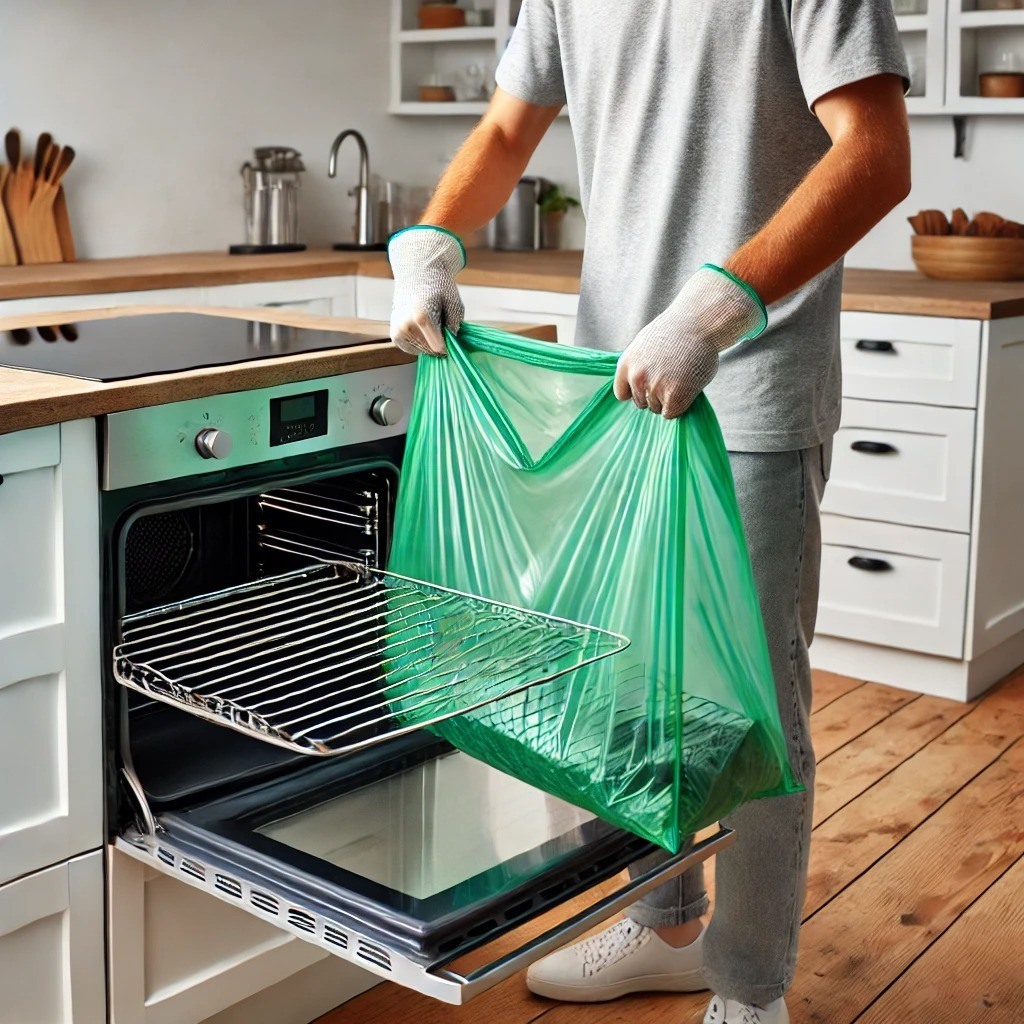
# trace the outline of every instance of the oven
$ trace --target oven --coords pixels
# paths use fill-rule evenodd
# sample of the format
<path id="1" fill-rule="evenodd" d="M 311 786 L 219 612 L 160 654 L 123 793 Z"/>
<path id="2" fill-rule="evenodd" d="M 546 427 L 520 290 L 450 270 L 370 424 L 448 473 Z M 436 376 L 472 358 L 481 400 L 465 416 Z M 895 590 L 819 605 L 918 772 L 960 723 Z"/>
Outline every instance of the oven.
<path id="1" fill-rule="evenodd" d="M 599 885 L 654 849 L 652 845 L 455 751 L 429 731 L 382 712 L 371 681 L 379 676 L 362 602 L 387 564 L 415 368 L 401 365 L 108 415 L 102 423 L 102 527 L 107 819 L 110 842 L 131 857 L 387 979 L 450 1003 L 462 1003 L 606 918 L 729 842 L 724 831 L 602 896 L 560 924 L 466 974 L 454 969 L 453 961 Z M 216 678 L 219 697 L 201 696 L 181 679 Z M 330 706 L 323 699 L 323 681 L 330 682 Z"/>

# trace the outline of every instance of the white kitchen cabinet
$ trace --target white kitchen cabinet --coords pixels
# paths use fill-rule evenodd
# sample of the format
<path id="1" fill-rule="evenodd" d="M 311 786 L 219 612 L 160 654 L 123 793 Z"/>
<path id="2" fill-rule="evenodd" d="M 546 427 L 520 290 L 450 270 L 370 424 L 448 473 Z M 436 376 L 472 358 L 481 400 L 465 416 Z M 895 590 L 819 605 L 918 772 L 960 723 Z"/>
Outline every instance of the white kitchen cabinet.
<path id="1" fill-rule="evenodd" d="M 340 317 L 356 316 L 356 293 L 355 276 L 348 275 L 285 281 L 259 282 L 208 287 L 203 290 L 203 304 L 212 306 L 289 308 L 316 314 Z"/>
<path id="2" fill-rule="evenodd" d="M 832 474 L 824 499 L 822 580 L 817 634 L 810 651 L 813 665 L 839 673 L 957 699 L 971 699 L 1024 661 L 1024 546 L 1020 542 L 1020 511 L 1024 506 L 1024 460 L 1019 453 L 1024 431 L 1024 317 L 985 321 L 864 313 L 842 314 L 844 415 L 835 443 Z"/>
<path id="3" fill-rule="evenodd" d="M 111 1024 L 198 1024 L 265 989 L 274 1005 L 272 1014 L 264 1004 L 249 1021 L 279 1024 L 303 1024 L 375 984 L 375 977 L 272 925 L 151 868 L 113 848 L 108 851 L 108 902 Z M 274 986 L 326 959 L 333 963 L 315 974 L 318 992 L 305 991 L 301 1005 L 283 1007 Z"/>
<path id="4" fill-rule="evenodd" d="M 189 288 L 158 289 L 122 292 L 46 296 L 33 298 L 0 300 L 0 317 L 4 317 L 53 311 L 57 313 L 70 310 L 93 309 L 107 309 L 115 307 L 133 305 L 201 305 L 204 301 L 202 287 Z"/>
<path id="5" fill-rule="evenodd" d="M 465 305 L 465 318 L 470 322 L 493 321 L 513 323 L 555 324 L 558 342 L 571 345 L 575 338 L 576 320 L 579 298 L 577 294 L 536 290 L 460 285 L 459 290 Z M 390 319 L 394 283 L 390 279 L 359 276 L 357 280 L 356 308 L 357 316 L 386 321 Z"/>
<path id="6" fill-rule="evenodd" d="M 98 1024 L 106 1020 L 104 972 L 102 854 L 97 851 L 0 886 L 0 1024 Z"/>
<path id="7" fill-rule="evenodd" d="M 0 603 L 0 883 L 95 848 L 102 844 L 99 569 L 96 431 L 93 421 L 80 421 L 0 435 Z"/>

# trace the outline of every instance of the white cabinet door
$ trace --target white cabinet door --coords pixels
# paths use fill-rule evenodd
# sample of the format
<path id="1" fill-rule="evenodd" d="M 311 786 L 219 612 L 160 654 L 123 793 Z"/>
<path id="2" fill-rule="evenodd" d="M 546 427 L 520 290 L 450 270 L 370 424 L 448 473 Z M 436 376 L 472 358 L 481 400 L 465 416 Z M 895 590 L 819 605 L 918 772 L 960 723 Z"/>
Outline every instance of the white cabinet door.
<path id="1" fill-rule="evenodd" d="M 841 425 L 835 437 L 831 476 L 822 505 L 823 510 L 849 516 L 969 533 L 970 527 L 975 425 L 975 410 L 898 403 L 844 400 Z"/>
<path id="2" fill-rule="evenodd" d="M 203 292 L 203 304 L 212 306 L 289 308 L 321 315 L 347 317 L 356 316 L 356 288 L 354 275 L 295 280 L 262 282 L 207 287 Z"/>
<path id="3" fill-rule="evenodd" d="M 203 289 L 196 287 L 192 288 L 160 289 L 96 294 L 66 295 L 0 301 L 0 317 L 53 311 L 58 314 L 65 310 L 104 309 L 121 306 L 174 304 L 197 305 L 203 303 Z M 54 323 L 59 323 L 62 319 L 58 316 Z"/>
<path id="4" fill-rule="evenodd" d="M 466 319 L 473 322 L 482 321 L 501 321 L 513 323 L 553 324 L 557 327 L 557 340 L 563 344 L 573 344 L 575 339 L 577 313 L 579 301 L 579 295 L 558 292 L 474 286 L 463 286 L 460 290 L 466 309 Z"/>
<path id="5" fill-rule="evenodd" d="M 471 322 L 492 321 L 513 323 L 552 324 L 556 325 L 558 342 L 571 345 L 575 338 L 578 295 L 556 292 L 466 285 L 459 288 L 466 309 L 465 318 Z M 386 321 L 390 319 L 393 290 L 393 282 L 389 279 L 360 276 L 357 280 L 356 310 L 357 316 Z"/>
<path id="6" fill-rule="evenodd" d="M 105 1020 L 103 887 L 102 854 L 98 851 L 0 886 L 0 1024 L 97 1024 Z"/>
<path id="7" fill-rule="evenodd" d="M 390 321 L 394 284 L 390 278 L 382 278 L 363 276 L 356 277 L 356 315 L 361 318 L 386 321 Z"/>
<path id="8" fill-rule="evenodd" d="M 0 435 L 0 676 L 0 883 L 99 846 L 102 842 L 99 611 L 99 534 L 95 425 L 91 420 Z"/>
<path id="9" fill-rule="evenodd" d="M 881 523 L 826 514 L 822 518 L 822 561 L 817 633 L 954 658 L 962 657 L 964 643 L 969 539 L 968 535 Z"/>
<path id="10" fill-rule="evenodd" d="M 327 953 L 277 927 L 149 867 L 119 851 L 108 850 L 108 907 L 111 984 L 111 1019 L 114 1024 L 197 1024 L 259 991 L 266 989 L 329 957 Z M 339 962 L 332 976 L 334 1006 L 373 985 L 377 979 L 352 965 Z M 274 1024 L 289 1019 L 274 1013 Z M 271 1020 L 270 1016 L 250 1020 Z"/>
<path id="11" fill-rule="evenodd" d="M 841 317 L 842 390 L 845 397 L 970 408 L 977 406 L 981 334 L 979 321 L 946 318 L 857 312 L 845 312 Z"/>

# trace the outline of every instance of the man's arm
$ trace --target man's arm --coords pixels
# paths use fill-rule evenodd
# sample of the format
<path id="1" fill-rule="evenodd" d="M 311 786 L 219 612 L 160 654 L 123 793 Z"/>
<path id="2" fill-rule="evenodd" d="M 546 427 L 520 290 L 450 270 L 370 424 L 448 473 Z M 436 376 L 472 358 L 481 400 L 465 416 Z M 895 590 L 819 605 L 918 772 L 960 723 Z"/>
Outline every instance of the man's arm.
<path id="1" fill-rule="evenodd" d="M 910 192 L 910 153 L 908 125 L 902 83 L 897 75 L 880 75 L 852 83 L 820 98 L 813 110 L 832 139 L 832 147 L 762 230 L 734 253 L 724 267 L 752 286 L 767 305 L 779 300 L 837 261 Z"/>
<path id="2" fill-rule="evenodd" d="M 832 140 L 832 146 L 768 223 L 726 261 L 724 271 L 704 267 L 690 278 L 671 305 L 640 332 L 620 358 L 614 388 L 617 397 L 671 418 L 682 414 L 717 373 L 719 352 L 760 333 L 766 322 L 763 304 L 776 302 L 830 266 L 910 192 L 909 134 L 901 78 L 886 73 L 855 82 L 824 95 L 813 108 Z"/>
<path id="3" fill-rule="evenodd" d="M 539 106 L 521 100 L 498 88 L 482 120 L 462 145 L 438 184 L 420 225 L 397 233 L 389 242 L 388 252 L 395 283 L 390 335 L 397 346 L 408 353 L 446 354 L 444 328 L 457 333 L 465 311 L 454 278 L 465 262 L 465 252 L 460 239 L 488 223 L 507 201 L 541 138 L 556 116 L 561 106 Z"/>
<path id="4" fill-rule="evenodd" d="M 523 101 L 497 87 L 485 114 L 458 151 L 437 185 L 434 195 L 423 217 L 423 223 L 443 227 L 461 236 L 468 236 L 489 222 L 505 204 L 523 173 L 533 153 L 560 110 L 561 106 L 539 106 Z"/>

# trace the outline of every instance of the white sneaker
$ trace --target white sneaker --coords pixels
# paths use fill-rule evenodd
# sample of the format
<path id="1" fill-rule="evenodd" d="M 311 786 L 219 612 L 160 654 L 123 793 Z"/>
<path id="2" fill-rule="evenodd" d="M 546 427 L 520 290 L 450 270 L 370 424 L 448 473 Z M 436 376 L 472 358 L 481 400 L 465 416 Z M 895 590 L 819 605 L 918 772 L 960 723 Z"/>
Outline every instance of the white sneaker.
<path id="1" fill-rule="evenodd" d="M 710 1003 L 704 1018 L 704 1024 L 789 1024 L 789 1016 L 784 998 L 779 998 L 764 1008 L 731 1000 L 725 1000 L 715 994 Z"/>
<path id="2" fill-rule="evenodd" d="M 703 933 L 690 945 L 678 949 L 663 941 L 654 930 L 626 919 L 613 925 L 599 934 L 566 947 L 533 964 L 527 972 L 527 987 L 535 994 L 554 999 L 576 1002 L 603 1002 L 634 992 L 647 991 L 696 992 L 708 988 L 701 976 Z"/>

